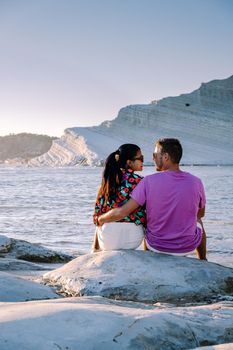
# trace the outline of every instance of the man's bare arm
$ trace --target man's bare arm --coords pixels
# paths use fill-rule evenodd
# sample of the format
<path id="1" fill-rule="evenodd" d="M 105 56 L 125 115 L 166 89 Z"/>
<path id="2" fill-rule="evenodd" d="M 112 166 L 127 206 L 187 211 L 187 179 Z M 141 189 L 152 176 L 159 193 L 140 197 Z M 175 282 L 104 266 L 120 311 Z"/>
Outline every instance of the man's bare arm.
<path id="1" fill-rule="evenodd" d="M 203 216 L 204 218 L 205 212 L 205 207 L 203 208 L 201 208 L 198 210 L 197 217 L 198 220 L 202 218 Z"/>
<path id="2" fill-rule="evenodd" d="M 131 198 L 128 202 L 121 207 L 113 209 L 106 213 L 100 216 L 99 215 L 98 221 L 100 225 L 103 225 L 104 223 L 111 222 L 119 221 L 120 220 L 127 216 L 136 209 L 139 205 L 135 200 Z"/>

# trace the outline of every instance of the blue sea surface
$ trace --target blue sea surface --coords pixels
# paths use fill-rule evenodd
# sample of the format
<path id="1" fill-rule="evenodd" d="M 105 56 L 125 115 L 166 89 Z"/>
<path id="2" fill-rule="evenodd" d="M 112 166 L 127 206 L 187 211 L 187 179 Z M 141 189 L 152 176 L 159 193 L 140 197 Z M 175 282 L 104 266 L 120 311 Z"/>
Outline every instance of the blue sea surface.
<path id="1" fill-rule="evenodd" d="M 39 243 L 53 249 L 76 255 L 90 251 L 95 228 L 92 222 L 92 218 L 96 194 L 101 180 L 102 168 L 78 167 L 56 168 L 16 168 L 0 167 L 1 188 L 0 209 L 0 233 L 9 237 L 26 240 L 33 243 Z M 207 236 L 208 260 L 233 267 L 233 166 L 189 166 L 182 169 L 200 177 L 204 184 L 207 198 L 206 213 L 204 220 Z M 144 167 L 143 176 L 154 172 L 154 167 Z"/>

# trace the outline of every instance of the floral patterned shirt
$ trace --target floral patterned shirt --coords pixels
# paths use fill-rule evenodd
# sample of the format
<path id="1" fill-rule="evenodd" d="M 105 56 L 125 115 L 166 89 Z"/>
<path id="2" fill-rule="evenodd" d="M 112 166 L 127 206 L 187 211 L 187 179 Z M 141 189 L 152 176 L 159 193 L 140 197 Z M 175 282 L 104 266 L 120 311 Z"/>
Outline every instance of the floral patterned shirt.
<path id="1" fill-rule="evenodd" d="M 108 199 L 104 206 L 104 197 L 102 196 L 98 197 L 96 201 L 94 215 L 93 214 L 94 224 L 96 224 L 96 217 L 101 215 L 105 213 L 114 208 L 119 207 L 123 205 L 131 198 L 130 194 L 140 181 L 141 181 L 142 177 L 138 175 L 131 171 L 126 171 L 123 175 L 121 183 L 117 189 L 115 199 Z M 142 207 L 138 207 L 131 213 L 126 217 L 119 221 L 122 222 L 132 222 L 138 225 L 146 225 L 146 220 L 145 211 Z"/>

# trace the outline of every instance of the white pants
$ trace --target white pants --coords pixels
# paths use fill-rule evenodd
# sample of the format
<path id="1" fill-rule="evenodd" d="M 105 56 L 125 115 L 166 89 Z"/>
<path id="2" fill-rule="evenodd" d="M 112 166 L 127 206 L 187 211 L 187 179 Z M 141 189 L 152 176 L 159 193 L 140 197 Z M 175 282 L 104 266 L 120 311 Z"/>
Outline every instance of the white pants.
<path id="1" fill-rule="evenodd" d="M 191 251 L 192 252 L 182 253 L 177 253 L 165 252 L 157 250 L 151 247 L 145 239 L 145 241 L 146 245 L 149 250 L 157 253 L 166 254 L 176 256 L 186 256 L 191 254 L 195 252 L 195 250 Z"/>
<path id="2" fill-rule="evenodd" d="M 135 225 L 134 223 L 116 222 L 107 223 L 100 227 L 97 227 L 97 232 L 99 244 L 101 250 L 112 250 L 131 249 L 135 249 L 140 246 L 144 237 L 144 229 L 142 225 Z"/>

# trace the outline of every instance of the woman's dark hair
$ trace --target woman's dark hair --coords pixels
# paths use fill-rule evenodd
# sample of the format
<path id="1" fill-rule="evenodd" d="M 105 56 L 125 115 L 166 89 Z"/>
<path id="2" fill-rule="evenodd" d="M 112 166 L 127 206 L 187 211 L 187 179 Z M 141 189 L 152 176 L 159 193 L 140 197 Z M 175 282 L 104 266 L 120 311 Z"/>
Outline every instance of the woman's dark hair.
<path id="1" fill-rule="evenodd" d="M 119 149 L 112 153 L 108 156 L 105 162 L 105 166 L 103 172 L 102 181 L 98 196 L 104 196 L 106 202 L 109 197 L 115 197 L 117 187 L 118 187 L 121 182 L 123 174 L 122 169 L 127 169 L 127 160 L 132 160 L 136 157 L 137 153 L 140 149 L 137 145 L 133 144 L 124 144 L 119 147 Z"/>

